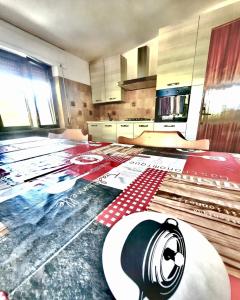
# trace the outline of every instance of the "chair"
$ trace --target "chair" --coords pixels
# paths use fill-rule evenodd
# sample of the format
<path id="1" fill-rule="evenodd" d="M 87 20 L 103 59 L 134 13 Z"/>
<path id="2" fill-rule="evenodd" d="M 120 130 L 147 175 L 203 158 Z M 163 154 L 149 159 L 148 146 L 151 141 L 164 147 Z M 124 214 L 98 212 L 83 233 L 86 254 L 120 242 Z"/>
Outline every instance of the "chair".
<path id="1" fill-rule="evenodd" d="M 63 139 L 62 134 L 58 134 L 51 132 L 48 133 L 48 138 L 55 139 L 62 139 L 62 137 Z"/>
<path id="2" fill-rule="evenodd" d="M 135 145 L 152 147 L 173 148 L 194 149 L 205 150 L 209 150 L 209 144 L 210 144 L 208 139 L 205 139 L 193 141 L 189 141 L 185 139 L 183 135 L 179 132 L 175 131 L 170 132 L 160 131 L 144 131 L 141 135 L 133 139 L 120 136 L 119 138 L 118 136 L 118 143 Z"/>
<path id="3" fill-rule="evenodd" d="M 67 139 L 77 141 L 88 141 L 89 139 L 89 138 L 88 134 L 84 135 L 81 129 L 66 129 L 63 133 L 59 134 L 51 133 L 51 131 L 48 135 L 49 138 L 54 138 Z"/>

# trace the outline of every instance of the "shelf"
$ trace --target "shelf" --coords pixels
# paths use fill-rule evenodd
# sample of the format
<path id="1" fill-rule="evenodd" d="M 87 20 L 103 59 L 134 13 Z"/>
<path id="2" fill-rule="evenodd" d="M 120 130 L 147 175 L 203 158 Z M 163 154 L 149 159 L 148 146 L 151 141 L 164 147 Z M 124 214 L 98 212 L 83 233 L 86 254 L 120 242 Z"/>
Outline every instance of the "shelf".
<path id="1" fill-rule="evenodd" d="M 122 81 L 124 82 L 119 82 L 118 85 L 125 90 L 131 91 L 134 90 L 150 88 L 156 87 L 156 82 L 157 76 L 155 75 L 151 75 L 153 76 L 150 76 L 139 78 L 128 80 Z"/>

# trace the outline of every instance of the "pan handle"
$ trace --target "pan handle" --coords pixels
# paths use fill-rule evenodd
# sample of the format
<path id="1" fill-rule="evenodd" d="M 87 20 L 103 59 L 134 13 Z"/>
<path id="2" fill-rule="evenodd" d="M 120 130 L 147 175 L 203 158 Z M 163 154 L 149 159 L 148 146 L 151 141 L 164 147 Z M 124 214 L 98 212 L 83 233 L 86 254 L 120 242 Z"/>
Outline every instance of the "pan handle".
<path id="1" fill-rule="evenodd" d="M 178 227 L 178 223 L 176 219 L 171 218 L 167 218 L 164 223 L 172 225 L 176 227 Z"/>

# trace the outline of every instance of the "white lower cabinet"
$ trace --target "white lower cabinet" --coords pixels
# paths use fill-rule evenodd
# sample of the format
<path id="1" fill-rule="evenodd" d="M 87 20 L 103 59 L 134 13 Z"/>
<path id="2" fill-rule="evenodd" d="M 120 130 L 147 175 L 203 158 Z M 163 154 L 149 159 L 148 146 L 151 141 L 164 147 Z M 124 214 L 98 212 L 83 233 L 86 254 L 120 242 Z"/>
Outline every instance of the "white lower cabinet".
<path id="1" fill-rule="evenodd" d="M 133 138 L 133 123 L 125 122 L 123 123 L 117 123 L 117 137 L 122 136 L 129 138 Z"/>
<path id="2" fill-rule="evenodd" d="M 144 131 L 153 131 L 153 122 L 148 122 L 150 123 L 143 122 L 145 123 L 134 123 L 134 128 L 133 132 L 134 138 L 139 136 Z"/>
<path id="3" fill-rule="evenodd" d="M 117 138 L 116 133 L 116 123 L 112 123 L 111 122 L 107 123 L 103 123 L 102 126 L 102 141 L 109 142 L 116 142 Z"/>
<path id="4" fill-rule="evenodd" d="M 121 136 L 132 138 L 138 137 L 144 131 L 178 131 L 186 137 L 186 123 L 180 123 L 168 122 L 170 123 L 162 122 L 157 123 L 153 122 L 129 122 L 113 121 L 109 122 L 88 122 L 88 129 L 89 133 L 92 137 L 92 141 L 109 142 L 117 142 L 118 137 Z"/>
<path id="5" fill-rule="evenodd" d="M 102 141 L 102 127 L 103 123 L 97 122 L 95 123 L 88 123 L 88 131 L 89 135 L 91 135 L 92 140 L 95 141 Z"/>
<path id="6" fill-rule="evenodd" d="M 182 133 L 185 137 L 186 129 L 186 123 L 169 122 L 169 123 L 164 122 L 160 122 L 158 123 L 154 123 L 154 131 L 178 131 Z"/>

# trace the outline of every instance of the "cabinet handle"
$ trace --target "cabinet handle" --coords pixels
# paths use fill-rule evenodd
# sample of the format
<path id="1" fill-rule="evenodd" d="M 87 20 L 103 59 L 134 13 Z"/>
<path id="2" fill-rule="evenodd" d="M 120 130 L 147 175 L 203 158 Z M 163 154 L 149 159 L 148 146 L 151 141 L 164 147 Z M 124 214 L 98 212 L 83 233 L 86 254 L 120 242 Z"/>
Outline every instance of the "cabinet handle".
<path id="1" fill-rule="evenodd" d="M 95 102 L 99 102 L 103 100 L 95 100 Z"/>
<path id="2" fill-rule="evenodd" d="M 112 127 L 112 125 L 103 125 L 106 127 Z"/>
<path id="3" fill-rule="evenodd" d="M 148 127 L 148 125 L 139 125 L 139 127 Z"/>
<path id="4" fill-rule="evenodd" d="M 123 127 L 129 127 L 129 125 L 124 125 L 126 124 L 122 125 L 119 126 Z"/>
<path id="5" fill-rule="evenodd" d="M 110 97 L 109 100 L 113 100 L 117 98 L 115 97 Z"/>
<path id="6" fill-rule="evenodd" d="M 164 127 L 175 127 L 175 125 L 164 125 Z"/>
<path id="7" fill-rule="evenodd" d="M 177 82 L 175 82 L 167 84 L 167 86 L 179 85 L 181 83 Z"/>
<path id="8" fill-rule="evenodd" d="M 93 127 L 97 127 L 99 125 L 93 124 L 89 126 Z"/>

